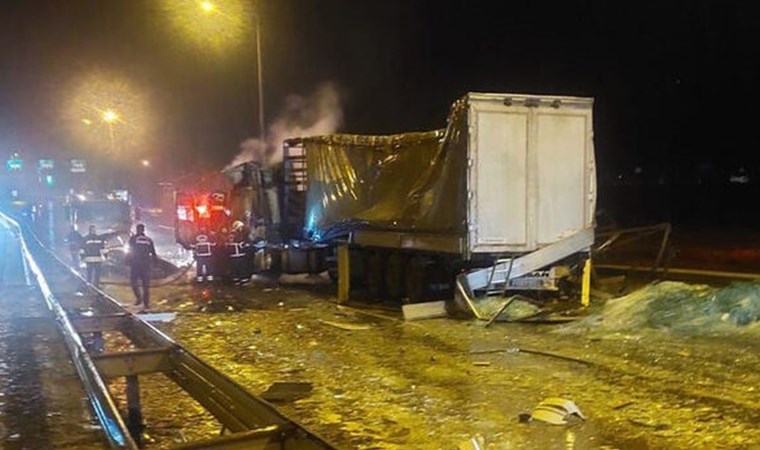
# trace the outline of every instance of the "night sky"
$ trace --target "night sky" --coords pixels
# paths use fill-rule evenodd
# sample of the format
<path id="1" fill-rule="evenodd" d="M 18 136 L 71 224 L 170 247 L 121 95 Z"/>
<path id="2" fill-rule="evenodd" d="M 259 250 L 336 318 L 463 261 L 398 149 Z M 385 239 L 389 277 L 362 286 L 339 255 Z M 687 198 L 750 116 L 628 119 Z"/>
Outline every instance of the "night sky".
<path id="1" fill-rule="evenodd" d="M 748 2 L 698 0 L 617 2 L 606 1 L 520 2 L 384 0 L 380 1 L 278 0 L 257 2 L 261 23 L 267 117 L 271 121 L 289 93 L 308 95 L 322 82 L 333 82 L 340 91 L 344 112 L 342 131 L 356 133 L 385 133 L 442 128 L 450 102 L 468 91 L 516 92 L 592 96 L 596 98 L 595 121 L 597 160 L 602 171 L 616 171 L 636 165 L 667 172 L 698 164 L 753 167 L 760 164 L 754 132 L 758 74 L 757 32 L 760 20 Z M 152 132 L 140 152 L 164 163 L 182 161 L 183 170 L 221 167 L 237 153 L 240 142 L 257 132 L 255 106 L 255 54 L 251 34 L 225 51 L 211 53 L 167 30 L 163 0 L 20 0 L 3 2 L 0 32 L 0 143 L 4 150 L 22 149 L 29 154 L 66 155 L 87 154 L 87 147 L 74 139 L 59 115 L 73 81 L 90 73 L 115 74 L 129 81 L 150 102 Z M 185 1 L 191 9 L 199 2 Z"/>

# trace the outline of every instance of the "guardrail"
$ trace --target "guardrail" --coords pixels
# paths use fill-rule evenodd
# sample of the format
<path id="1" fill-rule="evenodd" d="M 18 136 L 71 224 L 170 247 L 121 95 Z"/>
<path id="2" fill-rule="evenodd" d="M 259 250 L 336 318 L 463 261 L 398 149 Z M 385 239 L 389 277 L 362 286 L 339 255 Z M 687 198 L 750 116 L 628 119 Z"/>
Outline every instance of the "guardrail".
<path id="1" fill-rule="evenodd" d="M 52 291 L 35 259 L 33 258 L 23 234 L 21 225 L 15 220 L 1 211 L 0 218 L 6 224 L 15 228 L 18 234 L 22 256 L 31 274 L 38 286 L 62 333 L 76 369 L 83 384 L 93 411 L 103 430 L 109 445 L 113 448 L 138 449 L 137 445 L 130 435 L 107 388 L 106 384 L 97 371 L 94 363 L 74 327 Z"/>
<path id="2" fill-rule="evenodd" d="M 291 450 L 334 449 L 331 445 L 293 420 L 288 418 L 267 402 L 253 395 L 231 379 L 193 355 L 158 329 L 121 307 L 118 301 L 94 286 L 87 284 L 80 274 L 64 263 L 21 224 L 1 211 L 0 219 L 18 230 L 22 254 L 50 309 L 54 314 L 86 391 L 94 413 L 101 425 L 111 448 L 135 449 L 140 447 L 143 421 L 140 403 L 139 376 L 154 373 L 163 373 L 206 409 L 220 422 L 222 429 L 232 433 L 195 443 L 183 444 L 180 449 L 284 449 Z M 87 315 L 80 314 L 70 317 L 75 308 L 64 308 L 48 283 L 43 272 L 37 262 L 38 258 L 48 258 L 65 269 L 88 289 L 92 302 Z M 127 417 L 125 421 L 108 389 L 105 380 L 126 377 Z M 130 340 L 136 349 L 128 351 L 107 352 L 101 335 L 107 331 L 119 332 Z M 91 353 L 83 343 L 82 335 L 91 337 L 94 343 Z M 34 237 L 36 248 L 30 249 L 25 235 Z"/>

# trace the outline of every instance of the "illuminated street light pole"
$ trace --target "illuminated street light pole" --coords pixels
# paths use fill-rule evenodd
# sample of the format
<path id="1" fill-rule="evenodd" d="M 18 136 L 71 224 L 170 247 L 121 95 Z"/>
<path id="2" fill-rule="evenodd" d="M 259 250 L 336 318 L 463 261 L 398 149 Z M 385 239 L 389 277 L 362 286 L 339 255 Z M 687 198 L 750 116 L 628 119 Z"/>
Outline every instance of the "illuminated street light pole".
<path id="1" fill-rule="evenodd" d="M 102 115 L 102 119 L 106 122 L 109 128 L 110 143 L 110 147 L 112 155 L 115 154 L 115 146 L 114 129 L 113 127 L 115 122 L 119 119 L 119 115 L 114 111 L 109 109 L 109 110 L 104 111 Z"/>
<path id="2" fill-rule="evenodd" d="M 260 20 L 258 12 L 254 9 L 253 15 L 254 21 L 256 45 L 257 65 L 258 104 L 258 113 L 260 137 L 262 143 L 266 144 L 264 110 L 263 84 L 262 65 L 262 52 L 261 47 Z"/>
<path id="3" fill-rule="evenodd" d="M 255 6 L 252 6 L 252 15 L 253 25 L 255 29 L 256 53 L 257 77 L 257 88 L 258 124 L 261 142 L 265 143 L 266 139 L 263 88 L 263 67 L 262 62 L 261 33 L 260 18 Z M 210 14 L 218 11 L 215 4 L 210 1 L 204 1 L 200 3 L 200 7 L 204 13 Z"/>

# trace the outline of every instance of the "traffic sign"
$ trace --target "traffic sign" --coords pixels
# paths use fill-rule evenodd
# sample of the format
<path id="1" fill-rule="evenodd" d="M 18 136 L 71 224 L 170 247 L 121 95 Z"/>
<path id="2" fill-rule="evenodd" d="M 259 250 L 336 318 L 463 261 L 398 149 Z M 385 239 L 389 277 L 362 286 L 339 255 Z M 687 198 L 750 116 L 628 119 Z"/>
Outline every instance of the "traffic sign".
<path id="1" fill-rule="evenodd" d="M 81 159 L 73 159 L 71 160 L 71 164 L 70 171 L 73 173 L 85 173 L 86 171 L 86 161 Z"/>

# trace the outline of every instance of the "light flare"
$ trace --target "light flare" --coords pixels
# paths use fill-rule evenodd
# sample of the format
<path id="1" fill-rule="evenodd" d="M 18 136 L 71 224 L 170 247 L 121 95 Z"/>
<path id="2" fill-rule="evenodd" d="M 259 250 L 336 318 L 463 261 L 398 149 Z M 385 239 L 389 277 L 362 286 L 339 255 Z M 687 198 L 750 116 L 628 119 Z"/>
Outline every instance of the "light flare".
<path id="1" fill-rule="evenodd" d="M 61 100 L 61 116 L 65 130 L 71 137 L 73 142 L 82 149 L 117 160 L 133 157 L 147 150 L 153 127 L 158 125 L 150 113 L 146 96 L 133 85 L 117 75 L 96 71 L 72 81 L 69 87 L 64 89 L 64 96 Z"/>
<path id="2" fill-rule="evenodd" d="M 110 124 L 116 122 L 119 118 L 119 117 L 118 113 L 114 112 L 115 111 L 109 109 L 109 110 L 104 111 L 102 117 L 105 122 Z"/>
<path id="3" fill-rule="evenodd" d="M 202 53 L 210 52 L 217 55 L 230 55 L 235 53 L 228 51 L 232 48 L 250 44 L 251 34 L 251 27 L 252 7 L 249 1 L 241 0 L 196 1 L 180 0 L 162 0 L 155 5 L 160 9 L 159 13 L 165 24 L 165 28 L 173 34 L 178 42 L 194 44 Z"/>

